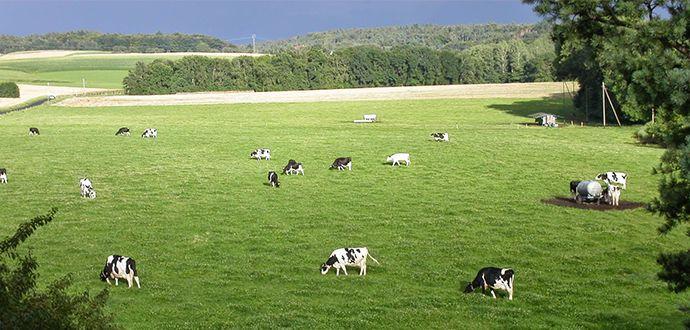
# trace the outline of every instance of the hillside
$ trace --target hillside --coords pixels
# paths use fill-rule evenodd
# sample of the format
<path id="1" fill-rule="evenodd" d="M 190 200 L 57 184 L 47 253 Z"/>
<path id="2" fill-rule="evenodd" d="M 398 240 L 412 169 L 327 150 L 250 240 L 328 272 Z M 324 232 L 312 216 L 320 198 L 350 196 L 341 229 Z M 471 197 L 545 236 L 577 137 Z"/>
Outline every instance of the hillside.
<path id="1" fill-rule="evenodd" d="M 81 30 L 61 33 L 38 34 L 23 36 L 0 35 L 0 54 L 22 51 L 39 50 L 90 50 L 124 52 L 139 52 L 146 53 L 169 52 L 236 52 L 238 47 L 226 41 L 211 36 L 196 34 L 183 34 L 179 33 L 167 34 L 160 33 L 152 34 L 106 34 L 98 32 Z"/>
<path id="2" fill-rule="evenodd" d="M 365 28 L 341 29 L 311 33 L 282 40 L 262 42 L 256 45 L 260 52 L 274 52 L 282 49 L 315 46 L 323 47 L 330 50 L 363 45 L 372 45 L 386 48 L 405 45 L 447 50 L 463 50 L 476 45 L 489 44 L 516 39 L 529 43 L 540 38 L 548 38 L 551 28 L 546 22 L 535 24 L 484 24 L 462 25 L 423 25 L 391 26 L 376 28 Z"/>

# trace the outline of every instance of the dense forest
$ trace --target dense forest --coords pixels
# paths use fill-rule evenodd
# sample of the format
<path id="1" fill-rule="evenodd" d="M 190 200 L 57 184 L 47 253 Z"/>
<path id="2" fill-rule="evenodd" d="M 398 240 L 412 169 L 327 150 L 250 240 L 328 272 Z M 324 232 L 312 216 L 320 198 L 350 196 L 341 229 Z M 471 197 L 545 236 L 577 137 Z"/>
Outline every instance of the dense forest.
<path id="1" fill-rule="evenodd" d="M 157 60 L 149 64 L 138 63 L 123 81 L 126 94 L 164 94 L 184 92 L 239 90 L 270 91 L 396 86 L 441 85 L 450 84 L 549 81 L 553 79 L 552 64 L 554 56 L 553 43 L 543 38 L 529 45 L 518 39 L 489 44 L 475 46 L 461 52 L 434 49 L 423 47 L 404 46 L 387 49 L 371 46 L 362 46 L 339 49 L 335 51 L 314 47 L 281 51 L 270 56 L 256 57 L 240 57 L 232 60 L 199 56 L 188 56 L 177 61 Z"/>
<path id="2" fill-rule="evenodd" d="M 315 46 L 330 50 L 367 45 L 388 48 L 399 46 L 427 47 L 431 49 L 460 51 L 481 44 L 489 44 L 516 39 L 529 43 L 540 38 L 548 38 L 552 26 L 546 22 L 537 24 L 488 24 L 466 25 L 422 25 L 392 26 L 376 28 L 341 29 L 322 32 L 317 32 L 282 40 L 261 42 L 257 44 L 257 48 L 260 52 L 273 53 L 281 50 Z"/>
<path id="3" fill-rule="evenodd" d="M 220 39 L 210 36 L 195 34 L 191 35 L 178 33 L 170 34 L 107 34 L 90 31 L 73 31 L 62 33 L 51 33 L 40 35 L 18 36 L 0 35 L 0 54 L 19 51 L 42 50 L 90 50 L 124 52 L 141 52 L 145 53 L 164 52 L 238 52 L 238 47 Z"/>

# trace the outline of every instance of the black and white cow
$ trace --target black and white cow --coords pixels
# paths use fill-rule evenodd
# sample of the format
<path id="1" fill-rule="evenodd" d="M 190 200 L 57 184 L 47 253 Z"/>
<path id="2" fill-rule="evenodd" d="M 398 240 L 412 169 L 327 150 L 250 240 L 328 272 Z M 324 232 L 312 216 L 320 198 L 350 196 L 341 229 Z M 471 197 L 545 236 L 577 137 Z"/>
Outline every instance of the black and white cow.
<path id="1" fill-rule="evenodd" d="M 486 289 L 489 289 L 494 299 L 496 299 L 494 289 L 506 290 L 509 294 L 509 300 L 513 300 L 513 293 L 514 271 L 508 268 L 503 268 L 487 267 L 480 270 L 473 281 L 466 286 L 464 292 L 469 294 L 480 287 L 485 295 Z"/>
<path id="2" fill-rule="evenodd" d="M 270 149 L 262 148 L 260 148 L 255 150 L 250 153 L 250 158 L 258 159 L 256 160 L 258 161 L 262 159 L 270 160 L 271 156 L 270 153 Z"/>
<path id="3" fill-rule="evenodd" d="M 39 129 L 35 127 L 30 127 L 29 130 L 29 135 L 32 136 L 36 135 L 40 135 Z"/>
<path id="4" fill-rule="evenodd" d="M 141 137 L 144 138 L 157 138 L 157 129 L 155 128 L 146 128 L 142 134 Z"/>
<path id="5" fill-rule="evenodd" d="M 81 179 L 80 180 L 80 188 L 81 196 L 83 197 L 87 197 L 91 199 L 95 199 L 96 197 L 96 192 L 92 185 L 91 181 L 87 178 L 83 178 Z"/>
<path id="6" fill-rule="evenodd" d="M 598 174 L 595 178 L 595 179 L 600 180 L 602 180 L 609 184 L 614 183 L 621 184 L 623 189 L 627 189 L 627 173 L 621 172 L 615 172 L 611 171 L 613 172 L 607 172 Z"/>
<path id="7" fill-rule="evenodd" d="M 7 173 L 5 168 L 0 168 L 0 183 L 7 183 Z"/>
<path id="8" fill-rule="evenodd" d="M 577 188 L 578 184 L 582 181 L 578 181 L 575 180 L 571 181 L 570 182 L 570 192 L 571 192 L 573 196 L 577 193 Z"/>
<path id="9" fill-rule="evenodd" d="M 370 255 L 366 247 L 361 247 L 359 248 L 342 248 L 334 250 L 327 261 L 321 266 L 321 274 L 326 275 L 332 266 L 336 270 L 336 274 L 338 277 L 341 269 L 347 276 L 346 266 L 356 266 L 360 268 L 360 276 L 366 275 L 367 265 L 366 267 L 367 256 L 378 264 L 380 263 Z"/>
<path id="10" fill-rule="evenodd" d="M 268 181 L 270 185 L 276 188 L 280 187 L 280 184 L 278 180 L 278 175 L 277 173 L 273 171 L 269 171 L 268 174 Z"/>
<path id="11" fill-rule="evenodd" d="M 336 159 L 330 167 L 332 169 L 344 170 L 346 166 L 351 172 L 352 168 L 352 162 L 350 157 L 341 157 Z"/>
<path id="12" fill-rule="evenodd" d="M 611 184 L 605 189 L 604 194 L 605 202 L 613 206 L 619 206 L 620 197 L 621 193 L 621 187 Z"/>
<path id="13" fill-rule="evenodd" d="M 110 279 L 114 279 L 116 287 L 118 284 L 118 279 L 123 279 L 127 280 L 128 286 L 131 289 L 133 280 L 136 282 L 138 288 L 140 288 L 139 278 L 137 273 L 135 260 L 129 257 L 117 255 L 110 255 L 107 260 L 103 270 L 100 274 L 101 280 L 110 284 Z"/>
<path id="14" fill-rule="evenodd" d="M 299 163 L 292 159 L 290 159 L 287 165 L 283 168 L 283 173 L 287 175 L 293 174 L 297 174 L 297 176 L 300 172 L 304 176 L 304 172 L 303 168 L 302 163 Z"/>
<path id="15" fill-rule="evenodd" d="M 115 135 L 118 136 L 130 136 L 130 132 L 129 128 L 125 127 L 121 127 L 117 132 Z"/>
<path id="16" fill-rule="evenodd" d="M 434 133 L 431 134 L 435 141 L 440 142 L 442 141 L 447 142 L 449 141 L 449 135 L 446 131 L 445 133 L 438 132 Z"/>

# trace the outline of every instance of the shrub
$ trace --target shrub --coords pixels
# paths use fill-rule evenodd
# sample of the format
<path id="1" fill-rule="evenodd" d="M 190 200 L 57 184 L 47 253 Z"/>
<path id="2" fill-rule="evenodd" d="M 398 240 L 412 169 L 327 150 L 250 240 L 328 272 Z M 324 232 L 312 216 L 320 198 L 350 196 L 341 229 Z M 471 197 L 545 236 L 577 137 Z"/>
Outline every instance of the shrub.
<path id="1" fill-rule="evenodd" d="M 0 98 L 19 98 L 20 96 L 19 88 L 16 83 L 12 82 L 2 82 L 4 83 L 0 83 Z"/>

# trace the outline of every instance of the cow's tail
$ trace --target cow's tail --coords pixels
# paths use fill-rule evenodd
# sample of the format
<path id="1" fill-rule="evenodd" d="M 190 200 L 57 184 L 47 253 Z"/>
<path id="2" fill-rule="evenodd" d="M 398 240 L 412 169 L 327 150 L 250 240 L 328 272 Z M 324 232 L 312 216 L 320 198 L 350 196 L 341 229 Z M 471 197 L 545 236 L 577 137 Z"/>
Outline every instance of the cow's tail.
<path id="1" fill-rule="evenodd" d="M 375 262 L 380 265 L 380 264 L 372 255 L 368 253 L 369 254 L 367 254 L 369 258 L 370 258 Z"/>

